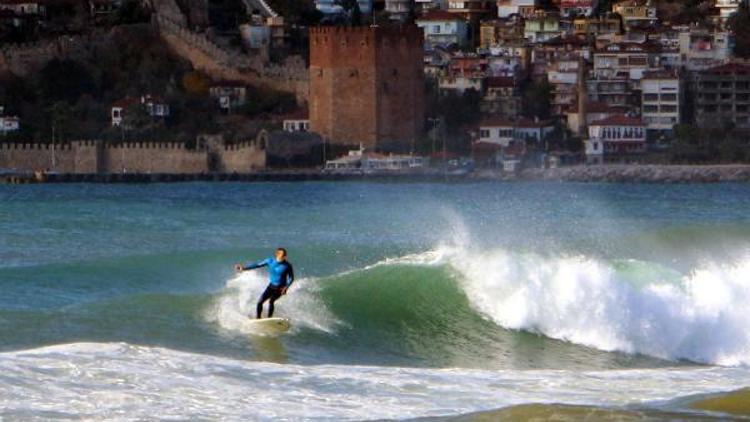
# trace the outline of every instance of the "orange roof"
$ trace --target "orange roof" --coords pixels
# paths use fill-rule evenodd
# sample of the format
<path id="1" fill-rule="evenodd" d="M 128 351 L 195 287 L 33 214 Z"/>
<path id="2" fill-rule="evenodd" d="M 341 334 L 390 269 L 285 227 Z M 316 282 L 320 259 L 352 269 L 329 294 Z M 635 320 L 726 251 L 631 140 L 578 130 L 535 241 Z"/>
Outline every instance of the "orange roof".
<path id="1" fill-rule="evenodd" d="M 608 117 L 602 120 L 591 123 L 591 126 L 644 126 L 644 125 L 640 118 L 631 117 L 623 114 L 619 114 Z"/>

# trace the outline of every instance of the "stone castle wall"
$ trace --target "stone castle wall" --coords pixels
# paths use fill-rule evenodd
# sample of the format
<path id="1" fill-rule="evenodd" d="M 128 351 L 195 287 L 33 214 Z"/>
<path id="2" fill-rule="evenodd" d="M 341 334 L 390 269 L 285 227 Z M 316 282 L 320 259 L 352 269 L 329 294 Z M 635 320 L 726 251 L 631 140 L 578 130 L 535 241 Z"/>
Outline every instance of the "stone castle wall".
<path id="1" fill-rule="evenodd" d="M 53 39 L 30 43 L 8 44 L 0 46 L 0 72 L 10 72 L 20 76 L 26 76 L 41 69 L 46 63 L 54 59 L 83 59 L 94 54 L 97 48 L 105 45 L 111 41 L 110 32 L 95 31 L 90 34 L 63 36 Z"/>
<path id="2" fill-rule="evenodd" d="M 211 41 L 205 34 L 192 31 L 180 23 L 161 15 L 155 15 L 154 24 L 158 29 L 161 36 L 176 53 L 191 62 L 193 67 L 204 72 L 214 79 L 235 81 L 257 86 L 264 86 L 277 90 L 295 94 L 299 102 L 306 102 L 309 96 L 309 83 L 307 67 L 304 59 L 299 56 L 290 56 L 281 64 L 275 64 L 264 61 L 260 55 L 252 56 L 224 48 Z"/>
<path id="3" fill-rule="evenodd" d="M 18 171 L 36 171 L 51 170 L 63 173 L 162 173 L 169 174 L 192 173 L 204 173 L 212 171 L 241 173 L 264 168 L 266 161 L 265 148 L 254 140 L 231 146 L 220 148 L 213 152 L 216 158 L 215 169 L 209 165 L 209 151 L 204 149 L 198 150 L 189 150 L 179 143 L 135 142 L 107 145 L 97 141 L 75 141 L 57 145 L 43 144 L 0 143 L 0 169 L 10 169 Z"/>

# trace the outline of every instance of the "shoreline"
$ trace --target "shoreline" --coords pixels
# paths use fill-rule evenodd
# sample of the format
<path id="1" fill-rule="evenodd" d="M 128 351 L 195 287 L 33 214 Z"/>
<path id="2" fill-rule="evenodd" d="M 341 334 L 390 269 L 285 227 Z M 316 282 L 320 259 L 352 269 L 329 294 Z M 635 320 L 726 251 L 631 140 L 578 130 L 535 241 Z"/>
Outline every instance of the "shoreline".
<path id="1" fill-rule="evenodd" d="M 497 169 L 480 169 L 470 173 L 443 173 L 439 171 L 404 173 L 387 173 L 355 174 L 327 173 L 317 169 L 268 170 L 249 173 L 58 173 L 24 172 L 0 174 L 0 184 L 69 183 L 163 183 L 186 182 L 269 182 L 344 181 L 423 183 L 482 182 L 499 181 L 541 181 L 603 183 L 727 183 L 750 182 L 750 165 L 742 164 L 712 165 L 634 165 L 612 164 L 608 165 L 580 165 L 546 169 L 526 169 L 514 174 Z"/>

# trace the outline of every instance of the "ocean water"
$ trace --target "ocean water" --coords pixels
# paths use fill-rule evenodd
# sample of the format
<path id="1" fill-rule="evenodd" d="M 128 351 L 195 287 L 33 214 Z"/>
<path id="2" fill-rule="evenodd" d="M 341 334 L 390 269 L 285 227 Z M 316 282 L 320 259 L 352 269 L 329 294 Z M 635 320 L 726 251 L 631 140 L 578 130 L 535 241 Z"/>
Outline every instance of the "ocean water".
<path id="1" fill-rule="evenodd" d="M 528 411 L 527 405 L 553 406 L 555 413 L 584 406 L 619 417 L 625 412 L 668 418 L 676 411 L 699 417 L 718 416 L 687 408 L 689 400 L 750 387 L 750 184 L 682 185 L 514 183 L 423 184 L 309 183 L 0 186 L 0 419 L 224 419 L 229 420 L 471 418 L 475 411 Z M 288 295 L 277 302 L 277 315 L 293 319 L 291 331 L 277 338 L 254 333 L 246 321 L 267 281 L 263 270 L 234 274 L 232 264 L 267 258 L 278 245 L 287 248 L 298 279 Z"/>

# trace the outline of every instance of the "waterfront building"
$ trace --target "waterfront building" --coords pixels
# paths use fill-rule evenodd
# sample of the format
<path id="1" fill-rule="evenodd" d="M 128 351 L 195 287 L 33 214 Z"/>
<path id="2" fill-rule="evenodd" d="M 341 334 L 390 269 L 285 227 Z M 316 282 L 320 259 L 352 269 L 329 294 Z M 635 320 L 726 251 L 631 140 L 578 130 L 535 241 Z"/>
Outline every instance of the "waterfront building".
<path id="1" fill-rule="evenodd" d="M 491 116 L 485 118 L 480 122 L 478 134 L 478 142 L 498 145 L 504 147 L 509 147 L 515 145 L 522 145 L 526 147 L 532 145 L 539 145 L 545 138 L 550 133 L 554 131 L 554 125 L 552 121 L 548 120 L 529 119 L 522 117 L 518 117 L 513 119 L 499 116 Z"/>
<path id="2" fill-rule="evenodd" d="M 601 163 L 605 161 L 620 161 L 632 156 L 646 152 L 646 128 L 642 121 L 638 118 L 622 115 L 614 115 L 602 120 L 594 122 L 589 125 L 589 139 L 585 141 L 585 154 L 589 163 Z"/>
<path id="3" fill-rule="evenodd" d="M 739 129 L 750 129 L 750 66 L 734 63 L 730 63 L 698 72 L 693 75 L 691 90 L 694 104 L 693 115 L 695 123 L 701 127 L 718 128 L 732 125 Z"/>
<path id="4" fill-rule="evenodd" d="M 647 130 L 648 139 L 656 139 L 660 136 L 671 133 L 675 124 L 681 123 L 681 107 L 683 103 L 683 91 L 680 78 L 676 71 L 653 71 L 645 73 L 641 83 L 642 96 L 641 107 L 641 115 Z"/>

